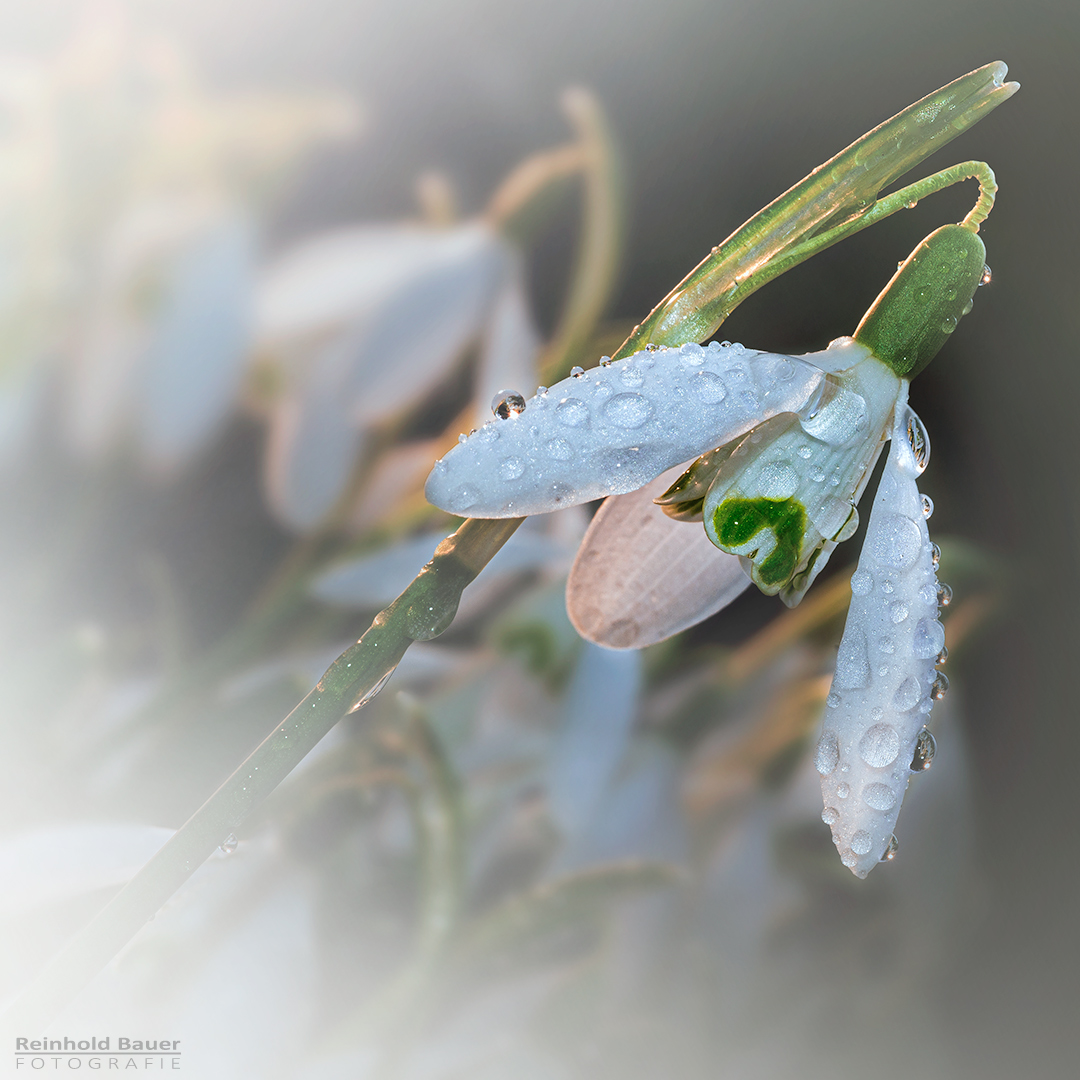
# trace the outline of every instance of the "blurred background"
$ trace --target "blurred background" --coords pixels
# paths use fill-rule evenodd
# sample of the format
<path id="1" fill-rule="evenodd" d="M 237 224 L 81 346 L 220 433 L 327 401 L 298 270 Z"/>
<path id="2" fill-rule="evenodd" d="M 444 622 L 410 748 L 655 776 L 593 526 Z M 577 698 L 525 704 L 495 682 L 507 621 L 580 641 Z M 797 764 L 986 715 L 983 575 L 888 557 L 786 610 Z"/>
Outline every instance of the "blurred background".
<path id="1" fill-rule="evenodd" d="M 44 0 L 0 6 L 0 680 L 3 914 L 0 997 L 6 1001 L 216 787 L 420 568 L 455 522 L 422 502 L 429 464 L 486 415 L 495 389 L 532 389 L 610 351 L 680 278 L 743 220 L 866 130 L 967 70 L 1003 58 L 1023 91 L 911 176 L 973 158 L 990 162 L 1001 190 L 983 235 L 994 280 L 910 396 L 934 443 L 923 486 L 938 507 L 930 527 L 956 598 L 948 613 L 951 691 L 933 715 L 939 755 L 908 792 L 896 861 L 858 882 L 835 859 L 809 762 L 860 541 L 842 546 L 796 615 L 755 592 L 670 643 L 618 655 L 582 644 L 566 620 L 561 590 L 587 511 L 530 521 L 472 589 L 449 633 L 412 651 L 382 695 L 338 729 L 50 1030 L 183 1039 L 188 1073 L 201 1077 L 817 1077 L 867 1067 L 883 1077 L 1060 1077 L 1075 1069 L 1078 945 L 1075 859 L 1077 453 L 1076 83 L 1080 9 L 1063 3 L 677 0 L 661 5 L 335 0 L 164 0 L 103 4 Z M 964 184 L 839 245 L 749 298 L 719 335 L 757 348 L 802 354 L 851 331 L 895 267 L 927 232 L 966 213 L 974 194 Z"/>

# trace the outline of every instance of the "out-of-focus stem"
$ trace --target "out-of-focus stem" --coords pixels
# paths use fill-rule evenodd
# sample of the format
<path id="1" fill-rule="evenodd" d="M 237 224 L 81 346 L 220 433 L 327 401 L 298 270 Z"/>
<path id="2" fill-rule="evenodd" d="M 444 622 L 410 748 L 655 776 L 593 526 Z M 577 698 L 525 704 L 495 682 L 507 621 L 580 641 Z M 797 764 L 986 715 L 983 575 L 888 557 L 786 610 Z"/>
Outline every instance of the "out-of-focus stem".
<path id="1" fill-rule="evenodd" d="M 316 686 L 165 845 L 81 932 L 51 961 L 5 1014 L 2 1026 L 7 1034 L 39 1030 L 109 962 L 228 836 L 268 796 L 341 717 L 365 704 L 381 689 L 413 641 L 434 638 L 453 621 L 462 592 L 519 526 L 522 519 L 498 520 L 468 520 L 439 546 L 430 562 L 404 592 L 374 620 L 368 631 L 333 663 Z"/>

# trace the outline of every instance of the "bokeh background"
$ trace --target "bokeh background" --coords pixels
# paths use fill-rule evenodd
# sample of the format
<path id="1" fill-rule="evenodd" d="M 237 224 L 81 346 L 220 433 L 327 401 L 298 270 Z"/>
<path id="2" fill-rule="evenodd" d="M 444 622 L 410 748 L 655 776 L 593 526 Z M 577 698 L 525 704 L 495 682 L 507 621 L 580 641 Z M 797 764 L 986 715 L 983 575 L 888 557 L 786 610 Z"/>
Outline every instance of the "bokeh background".
<path id="1" fill-rule="evenodd" d="M 464 219 L 478 213 L 518 161 L 569 138 L 559 94 L 585 85 L 603 106 L 625 163 L 625 242 L 607 318 L 615 341 L 707 252 L 755 210 L 870 127 L 959 74 L 1000 57 L 1023 91 L 923 168 L 983 158 L 997 173 L 1000 199 L 983 232 L 994 282 L 911 393 L 935 447 L 923 485 L 936 502 L 932 534 L 955 538 L 957 585 L 995 600 L 958 655 L 947 728 L 967 765 L 941 775 L 963 795 L 935 794 L 942 818 L 926 814 L 923 876 L 915 842 L 865 884 L 834 880 L 777 838 L 791 794 L 749 797 L 719 830 L 635 850 L 632 840 L 686 811 L 673 781 L 660 788 L 610 851 L 705 866 L 718 884 L 691 899 L 614 901 L 590 926 L 616 960 L 560 984 L 553 974 L 580 946 L 581 927 L 453 983 L 475 1012 L 455 1028 L 417 1019 L 397 1050 L 372 1052 L 368 1022 L 345 1023 L 353 1004 L 392 982 L 408 931 L 392 921 L 413 894 L 407 828 L 384 806 L 309 813 L 300 794 L 256 830 L 204 878 L 172 924 L 66 1017 L 67 1027 L 120 1025 L 151 1014 L 163 1037 L 185 1038 L 191 1076 L 826 1076 L 857 1067 L 883 1076 L 1062 1077 L 1075 1070 L 1078 954 L 1076 830 L 1077 478 L 1078 333 L 1075 183 L 1080 173 L 1076 120 L 1080 8 L 1059 2 L 672 1 L 663 5 L 336 0 L 147 0 L 124 7 L 44 1 L 0 6 L 0 52 L 26 63 L 46 62 L 101 25 L 169 42 L 211 102 L 260 93 L 278 103 L 264 138 L 255 105 L 219 122 L 205 186 L 165 163 L 158 195 L 218 239 L 253 279 L 305 238 L 340 226 L 417 217 L 416 177 L 445 176 Z M 9 841 L 93 822 L 176 828 L 306 688 L 303 673 L 254 698 L 234 686 L 236 723 L 219 704 L 131 732 L 125 726 L 166 672 L 214 654 L 302 534 L 267 493 L 264 462 L 274 371 L 237 366 L 235 401 L 190 454 L 148 434 L 73 441 L 63 393 L 78 376 L 56 356 L 91 355 L 92 322 L 68 316 L 39 352 L 50 359 L 30 407 L 11 409 L 1 524 L 5 582 L 4 829 Z M 807 352 L 852 329 L 895 265 L 923 235 L 970 206 L 970 185 L 933 198 L 820 256 L 748 300 L 721 335 L 776 352 Z M 50 173 L 85 219 L 69 234 L 70 263 L 92 265 L 110 214 L 108 167 L 126 154 L 124 117 L 105 114 L 98 127 L 71 117 L 72 171 Z M 524 285 L 542 338 L 557 325 L 581 218 L 573 192 L 560 200 L 525 248 Z M 20 909 L 8 932 L 25 945 L 7 965 L 5 995 L 106 899 L 115 881 L 90 889 L 74 874 L 73 894 Z M 572 858 L 523 819 L 494 896 L 537 887 L 553 869 L 599 865 L 605 841 Z M 266 664 L 299 649 L 310 666 L 367 625 L 362 603 L 352 614 L 300 607 L 295 626 L 264 643 Z M 722 657 L 781 613 L 777 602 L 753 595 L 691 632 L 683 654 Z M 4 226 L 33 252 L 59 218 L 25 194 L 44 180 L 11 166 Z M 496 669 L 516 686 L 527 742 L 558 722 L 566 686 L 545 698 L 525 669 Z M 683 769 L 710 728 L 670 734 L 653 703 L 653 731 Z M 160 990 L 182 970 L 188 986 L 217 988 L 210 1019 Z M 415 693 L 438 716 L 457 668 L 446 660 Z M 313 928 L 287 957 L 272 948 L 301 907 Z M 450 642 L 465 666 L 488 639 L 476 629 Z M 191 134 L 183 121 L 160 133 L 156 162 Z M 263 990 L 277 977 L 305 987 L 303 1006 Z M 206 946 L 202 976 L 184 968 L 187 934 Z M 353 816 L 376 839 L 333 848 Z M 545 791 L 534 784 L 513 802 L 542 816 Z M 346 927 L 389 919 L 376 946 Z M 799 663 L 824 662 L 830 634 L 824 631 Z M 534 564 L 534 578 L 550 592 L 560 570 Z M 155 986 L 156 1013 L 130 1011 Z M 9 313 L 37 300 L 13 290 Z M 258 905 L 273 882 L 282 907 Z M 101 330 L 113 348 L 130 326 Z M 856 557 L 841 550 L 832 560 L 842 573 Z M 754 713 L 753 693 L 730 707 Z"/>

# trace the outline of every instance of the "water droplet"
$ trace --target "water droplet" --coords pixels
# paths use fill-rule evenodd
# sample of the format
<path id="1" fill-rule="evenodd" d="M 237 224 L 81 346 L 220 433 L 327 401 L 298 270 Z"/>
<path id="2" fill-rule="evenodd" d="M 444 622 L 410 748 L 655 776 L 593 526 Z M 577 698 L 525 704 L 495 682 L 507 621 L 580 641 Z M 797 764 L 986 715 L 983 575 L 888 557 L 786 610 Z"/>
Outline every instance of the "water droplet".
<path id="1" fill-rule="evenodd" d="M 879 646 L 882 653 L 889 655 L 893 654 L 895 651 L 895 642 L 890 636 L 883 636 L 879 642 Z"/>
<path id="2" fill-rule="evenodd" d="M 603 415 L 608 421 L 621 427 L 632 429 L 642 426 L 649 418 L 652 413 L 652 407 L 648 401 L 640 395 L 635 393 L 622 393 L 616 395 L 603 406 Z"/>
<path id="3" fill-rule="evenodd" d="M 579 366 L 575 366 L 571 368 L 570 377 L 575 378 L 580 378 L 584 376 L 585 372 L 583 368 Z"/>
<path id="4" fill-rule="evenodd" d="M 969 299 L 962 309 L 961 314 L 963 316 L 969 315 L 973 308 L 973 299 Z"/>
<path id="5" fill-rule="evenodd" d="M 910 768 L 911 772 L 919 772 L 929 770 L 936 752 L 936 742 L 930 731 L 924 728 L 920 732 L 917 738 Z"/>
<path id="6" fill-rule="evenodd" d="M 873 725 L 864 733 L 858 745 L 859 755 L 865 763 L 876 768 L 883 768 L 891 765 L 899 754 L 900 742 L 896 729 L 887 724 L 878 723 Z"/>
<path id="7" fill-rule="evenodd" d="M 556 418 L 563 426 L 572 427 L 578 427 L 586 423 L 589 417 L 588 407 L 581 400 L 574 398 L 567 398 L 556 407 Z"/>
<path id="8" fill-rule="evenodd" d="M 883 709 L 879 706 L 874 706 L 871 711 L 871 717 L 875 722 L 881 720 L 884 714 Z"/>
<path id="9" fill-rule="evenodd" d="M 881 862 L 889 862 L 893 861 L 898 850 L 898 841 L 894 833 L 891 837 L 880 859 Z"/>
<path id="10" fill-rule="evenodd" d="M 873 586 L 873 578 L 870 573 L 862 569 L 859 569 L 852 575 L 850 584 L 853 595 L 858 596 L 863 596 L 868 594 L 871 590 Z"/>
<path id="11" fill-rule="evenodd" d="M 900 624 L 908 618 L 909 612 L 909 606 L 905 601 L 897 600 L 891 604 L 889 611 L 892 622 L 896 624 Z"/>
<path id="12" fill-rule="evenodd" d="M 890 670 L 889 665 L 883 664 L 878 667 L 877 672 L 879 678 L 883 679 L 888 676 Z"/>
<path id="13" fill-rule="evenodd" d="M 863 801 L 871 808 L 882 811 L 889 811 L 896 805 L 897 797 L 893 790 L 884 783 L 876 782 L 865 786 L 862 793 Z"/>
<path id="14" fill-rule="evenodd" d="M 906 426 L 907 438 L 915 461 L 916 475 L 921 475 L 927 467 L 930 457 L 930 441 L 924 425 L 916 413 L 909 407 L 907 411 Z"/>
<path id="15" fill-rule="evenodd" d="M 449 501 L 448 509 L 453 512 L 458 511 L 465 510 L 475 505 L 480 498 L 480 491 L 473 486 L 465 484 L 458 488 Z"/>
<path id="16" fill-rule="evenodd" d="M 851 791 L 850 786 L 847 782 L 842 781 L 837 786 L 837 796 L 841 799 L 847 799 L 849 796 Z"/>
<path id="17" fill-rule="evenodd" d="M 783 461 L 775 461 L 767 464 L 763 467 L 759 475 L 759 496 L 769 499 L 783 500 L 791 497 L 798 489 L 800 479 L 799 474 L 789 462 Z"/>
<path id="18" fill-rule="evenodd" d="M 573 451 L 569 442 L 561 438 L 554 438 L 547 443 L 545 448 L 547 452 L 553 459 L 561 461 L 567 461 L 572 457 Z"/>
<path id="19" fill-rule="evenodd" d="M 851 842 L 851 848 L 854 853 L 858 855 L 864 855 L 869 853 L 872 843 L 872 839 L 869 833 L 864 830 L 858 830 L 852 835 Z"/>
<path id="20" fill-rule="evenodd" d="M 839 757 L 838 739 L 836 733 L 826 731 L 822 735 L 817 746 L 815 757 L 815 769 L 823 776 L 832 773 L 838 763 Z"/>
<path id="21" fill-rule="evenodd" d="M 934 504 L 931 498 L 926 494 L 922 494 L 921 497 L 922 510 L 924 518 L 928 519 L 933 515 L 934 509 Z"/>
<path id="22" fill-rule="evenodd" d="M 930 605 L 936 604 L 937 598 L 937 587 L 936 582 L 930 581 L 923 585 L 919 590 L 919 598 L 924 603 Z"/>
<path id="23" fill-rule="evenodd" d="M 647 343 L 644 349 L 648 352 L 656 352 L 659 348 L 659 346 L 653 343 Z"/>
<path id="24" fill-rule="evenodd" d="M 727 395 L 727 387 L 719 376 L 710 372 L 704 371 L 695 374 L 691 380 L 691 389 L 698 400 L 705 404 L 714 404 L 723 401 Z"/>
<path id="25" fill-rule="evenodd" d="M 938 619 L 923 618 L 918 621 L 913 636 L 913 655 L 919 659 L 929 659 L 939 654 L 945 642 L 945 633 L 944 628 Z"/>
<path id="26" fill-rule="evenodd" d="M 951 587 L 944 583 L 940 583 L 937 595 L 938 604 L 943 607 L 949 606 L 953 598 L 953 591 Z"/>
<path id="27" fill-rule="evenodd" d="M 504 459 L 499 465 L 498 469 L 501 479 L 508 481 L 514 480 L 520 478 L 525 470 L 525 463 L 520 457 L 512 456 Z"/>
<path id="28" fill-rule="evenodd" d="M 841 855 L 841 861 L 844 866 L 850 868 L 855 867 L 858 863 L 858 856 L 851 850 L 846 850 Z"/>
<path id="29" fill-rule="evenodd" d="M 492 412 L 500 419 L 507 419 L 512 415 L 518 415 L 526 409 L 525 398 L 519 393 L 513 390 L 502 390 L 494 396 L 491 403 Z"/>
<path id="30" fill-rule="evenodd" d="M 644 375 L 638 369 L 631 367 L 626 367 L 620 371 L 619 376 L 623 384 L 631 388 L 636 388 L 641 386 L 644 381 Z"/>
<path id="31" fill-rule="evenodd" d="M 467 435 L 464 433 L 459 433 L 458 440 L 459 444 L 464 444 L 467 440 Z"/>
<path id="32" fill-rule="evenodd" d="M 913 708 L 919 701 L 922 695 L 920 684 L 914 676 L 908 676 L 899 686 L 893 696 L 892 705 L 898 712 L 906 712 Z"/>
<path id="33" fill-rule="evenodd" d="M 825 475 L 823 468 L 819 465 L 815 465 L 810 472 L 810 479 L 814 482 L 819 483 L 824 481 Z"/>
<path id="34" fill-rule="evenodd" d="M 482 442 L 490 444 L 498 440 L 500 436 L 498 426 L 493 422 L 489 422 L 479 429 L 477 438 Z"/>
<path id="35" fill-rule="evenodd" d="M 933 700 L 930 698 L 925 698 L 920 704 L 918 708 L 918 713 L 925 715 L 929 714 L 932 710 L 933 706 Z"/>
<path id="36" fill-rule="evenodd" d="M 875 533 L 871 546 L 871 553 L 880 565 L 899 570 L 905 569 L 914 563 L 922 549 L 922 534 L 918 525 L 909 518 L 894 514 L 886 518 Z"/>
<path id="37" fill-rule="evenodd" d="M 839 811 L 833 807 L 825 807 L 822 812 L 821 816 L 824 823 L 830 827 L 836 825 L 840 819 Z"/>
<path id="38" fill-rule="evenodd" d="M 834 708 L 838 707 L 841 701 L 840 696 L 834 692 L 830 692 L 826 699 L 826 703 L 829 708 Z"/>
<path id="39" fill-rule="evenodd" d="M 834 681 L 835 686 L 846 689 L 866 688 L 870 678 L 870 670 L 865 637 L 862 633 L 850 628 L 842 638 L 838 653 Z"/>
<path id="40" fill-rule="evenodd" d="M 931 697 L 936 700 L 942 700 L 949 687 L 949 680 L 944 672 L 938 671 L 931 685 Z"/>
<path id="41" fill-rule="evenodd" d="M 235 834 L 231 833 L 220 843 L 220 849 L 224 854 L 229 855 L 236 851 L 238 844 L 238 840 Z"/>
<path id="42" fill-rule="evenodd" d="M 979 283 L 980 287 L 990 284 L 992 280 L 992 271 L 990 267 L 984 264 L 983 271 Z"/>
<path id="43" fill-rule="evenodd" d="M 931 543 L 931 557 L 932 565 L 935 571 L 938 569 L 940 563 L 941 553 L 940 547 L 935 543 Z"/>
<path id="44" fill-rule="evenodd" d="M 943 646 L 941 650 L 937 655 L 934 662 L 939 665 L 946 663 L 949 654 L 947 647 Z"/>
<path id="45" fill-rule="evenodd" d="M 812 456 L 813 452 L 809 446 L 803 445 L 796 450 L 799 457 L 805 460 L 810 458 Z"/>
<path id="46" fill-rule="evenodd" d="M 542 385 L 537 387 L 536 393 L 536 397 L 541 398 L 548 396 L 549 391 L 548 387 Z"/>
<path id="47" fill-rule="evenodd" d="M 881 589 L 884 594 L 892 594 L 895 590 L 895 584 L 893 580 L 889 578 L 885 578 L 881 584 Z"/>

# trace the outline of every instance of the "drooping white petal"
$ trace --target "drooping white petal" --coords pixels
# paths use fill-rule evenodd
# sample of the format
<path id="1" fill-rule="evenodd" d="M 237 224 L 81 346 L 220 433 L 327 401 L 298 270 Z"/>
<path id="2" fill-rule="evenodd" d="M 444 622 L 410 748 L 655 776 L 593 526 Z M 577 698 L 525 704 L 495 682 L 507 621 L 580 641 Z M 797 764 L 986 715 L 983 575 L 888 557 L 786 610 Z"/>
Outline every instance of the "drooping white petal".
<path id="1" fill-rule="evenodd" d="M 769 416 L 802 408 L 824 377 L 820 369 L 797 358 L 745 349 L 738 345 L 724 347 L 714 342 L 707 347 L 689 344 L 677 348 L 647 349 L 623 360 L 569 378 L 529 400 L 523 412 L 486 424 L 438 462 L 426 485 L 428 500 L 450 512 L 492 518 L 540 513 L 639 488 L 665 470 L 734 438 Z"/>
<path id="2" fill-rule="evenodd" d="M 668 470 L 641 489 L 606 500 L 593 519 L 577 555 L 567 583 L 567 611 L 574 626 L 584 638 L 610 648 L 641 648 L 672 636 L 714 614 L 740 595 L 751 583 L 737 556 L 727 554 L 714 547 L 698 523 L 675 521 L 651 501 L 673 482 L 679 470 Z"/>
<path id="3" fill-rule="evenodd" d="M 823 818 L 830 826 L 843 863 L 858 877 L 865 877 L 890 845 L 918 740 L 932 709 L 938 655 L 944 644 L 944 631 L 938 619 L 938 585 L 922 500 L 915 481 L 922 469 L 909 441 L 905 383 L 898 399 L 890 452 L 871 514 L 864 546 L 852 583 L 853 595 L 815 759 L 825 803 Z"/>

